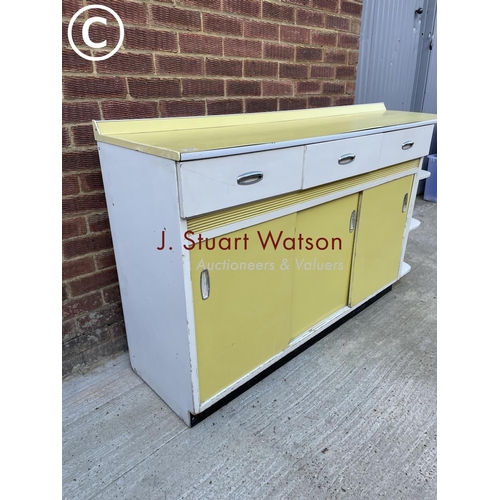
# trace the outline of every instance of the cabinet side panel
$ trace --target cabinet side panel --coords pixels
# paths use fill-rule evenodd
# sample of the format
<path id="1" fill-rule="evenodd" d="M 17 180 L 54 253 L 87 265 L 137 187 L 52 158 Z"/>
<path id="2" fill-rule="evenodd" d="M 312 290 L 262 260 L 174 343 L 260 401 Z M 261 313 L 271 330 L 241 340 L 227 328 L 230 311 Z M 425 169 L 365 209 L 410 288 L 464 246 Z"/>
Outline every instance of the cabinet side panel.
<path id="1" fill-rule="evenodd" d="M 191 376 L 183 270 L 182 250 L 175 165 L 173 161 L 107 144 L 99 143 L 99 151 L 123 308 L 131 363 L 136 373 L 189 425 L 189 411 L 193 411 Z M 161 250 L 162 245 L 163 237 L 165 249 Z"/>

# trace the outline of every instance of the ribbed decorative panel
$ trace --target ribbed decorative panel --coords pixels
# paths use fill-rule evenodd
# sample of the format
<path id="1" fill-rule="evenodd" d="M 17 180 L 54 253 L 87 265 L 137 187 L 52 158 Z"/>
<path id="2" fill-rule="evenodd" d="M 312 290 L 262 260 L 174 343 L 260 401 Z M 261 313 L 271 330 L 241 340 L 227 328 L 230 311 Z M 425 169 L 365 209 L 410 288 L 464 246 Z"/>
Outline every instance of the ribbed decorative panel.
<path id="1" fill-rule="evenodd" d="M 216 212 L 188 219 L 187 228 L 197 234 L 264 214 L 318 198 L 326 195 L 345 190 L 364 183 L 373 181 L 412 169 L 418 168 L 420 159 L 413 160 L 335 182 L 288 194 Z"/>

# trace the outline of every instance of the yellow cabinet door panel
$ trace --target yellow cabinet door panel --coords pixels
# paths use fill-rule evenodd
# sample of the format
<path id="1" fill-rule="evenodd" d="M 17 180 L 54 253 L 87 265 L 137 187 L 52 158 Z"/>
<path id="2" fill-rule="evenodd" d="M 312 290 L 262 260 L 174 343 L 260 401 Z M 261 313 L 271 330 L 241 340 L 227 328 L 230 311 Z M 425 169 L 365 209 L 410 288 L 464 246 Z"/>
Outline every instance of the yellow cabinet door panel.
<path id="1" fill-rule="evenodd" d="M 293 250 L 287 250 L 283 244 L 284 238 L 293 238 L 296 220 L 296 213 L 238 231 L 207 241 L 209 247 L 215 244 L 215 250 L 207 250 L 203 243 L 201 250 L 198 245 L 190 251 L 191 273 L 193 292 L 200 399 L 203 403 L 286 348 L 289 342 L 292 284 L 292 272 L 280 269 L 285 258 L 289 262 L 293 257 Z M 203 269 L 208 269 L 210 284 L 209 297 L 203 301 L 200 289 L 200 275 Z"/>
<path id="2" fill-rule="evenodd" d="M 361 192 L 361 207 L 358 222 L 351 288 L 350 307 L 355 305 L 397 279 L 398 274 L 405 227 L 407 218 L 407 209 L 403 210 L 404 199 L 406 195 L 408 207 L 412 188 L 413 174 Z"/>
<path id="3" fill-rule="evenodd" d="M 355 227 L 350 225 L 355 221 L 359 195 L 355 194 L 296 213 L 297 221 L 296 238 L 303 237 L 302 249 L 296 249 L 294 256 L 293 274 L 291 341 L 338 310 L 347 305 Z"/>

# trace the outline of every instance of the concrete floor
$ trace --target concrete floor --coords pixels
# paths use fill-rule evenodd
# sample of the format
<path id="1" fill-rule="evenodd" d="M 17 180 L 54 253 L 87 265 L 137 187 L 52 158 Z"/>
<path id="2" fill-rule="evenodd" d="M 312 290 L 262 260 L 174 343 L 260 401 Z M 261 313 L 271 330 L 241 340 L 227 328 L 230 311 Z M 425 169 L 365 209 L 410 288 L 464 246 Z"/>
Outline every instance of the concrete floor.
<path id="1" fill-rule="evenodd" d="M 392 291 L 365 310 L 190 430 L 130 368 L 127 353 L 85 374 L 63 381 L 63 498 L 70 500 L 99 499 L 163 500 L 168 499 L 235 499 L 269 500 L 374 499 L 378 498 L 423 500 L 436 498 L 436 205 L 418 198 L 413 216 L 423 223 L 410 234 L 405 261 L 412 265 L 412 271 L 393 287 Z"/>

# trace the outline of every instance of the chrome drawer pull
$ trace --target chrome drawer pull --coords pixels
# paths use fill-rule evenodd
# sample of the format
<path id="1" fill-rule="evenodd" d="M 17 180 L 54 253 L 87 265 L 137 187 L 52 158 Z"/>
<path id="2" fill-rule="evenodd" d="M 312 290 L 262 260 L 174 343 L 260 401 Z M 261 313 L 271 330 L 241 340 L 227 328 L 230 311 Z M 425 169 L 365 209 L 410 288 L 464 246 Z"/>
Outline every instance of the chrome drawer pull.
<path id="1" fill-rule="evenodd" d="M 414 144 L 414 141 L 407 141 L 402 144 L 402 148 L 403 150 L 407 150 L 411 148 Z"/>
<path id="2" fill-rule="evenodd" d="M 253 184 L 259 182 L 263 179 L 263 172 L 259 171 L 251 171 L 253 172 L 248 172 L 237 177 L 237 183 L 240 185 L 248 185 Z"/>
<path id="3" fill-rule="evenodd" d="M 210 280 L 209 273 L 208 269 L 203 269 L 200 275 L 200 288 L 202 300 L 205 300 L 209 298 L 210 292 Z"/>
<path id="4" fill-rule="evenodd" d="M 408 193 L 405 193 L 403 200 L 402 209 L 402 213 L 404 213 L 406 211 L 408 203 Z"/>
<path id="5" fill-rule="evenodd" d="M 356 216 L 356 211 L 354 210 L 351 215 L 350 219 L 349 228 L 349 232 L 351 233 L 353 232 L 355 228 Z"/>
<path id="6" fill-rule="evenodd" d="M 349 153 L 351 154 L 345 154 L 341 156 L 338 160 L 338 164 L 343 165 L 351 163 L 355 158 L 356 157 L 355 154 Z"/>

